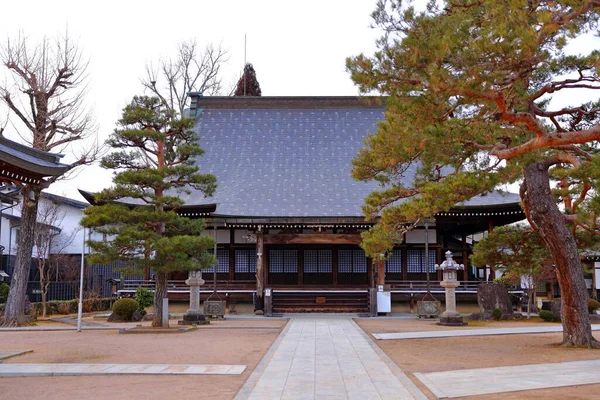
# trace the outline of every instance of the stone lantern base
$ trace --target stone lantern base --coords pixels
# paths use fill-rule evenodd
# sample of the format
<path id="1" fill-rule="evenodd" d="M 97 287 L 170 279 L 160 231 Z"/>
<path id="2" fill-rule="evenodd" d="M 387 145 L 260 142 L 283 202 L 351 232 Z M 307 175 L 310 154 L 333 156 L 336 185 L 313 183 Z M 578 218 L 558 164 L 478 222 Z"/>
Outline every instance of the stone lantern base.
<path id="1" fill-rule="evenodd" d="M 440 320 L 437 324 L 437 325 L 446 326 L 465 326 L 468 324 L 463 321 L 463 317 L 459 314 L 456 312 L 445 312 L 440 316 Z"/>
<path id="2" fill-rule="evenodd" d="M 191 313 L 189 312 L 190 310 L 183 315 L 183 320 L 178 321 L 179 326 L 180 325 L 201 325 L 210 324 L 210 321 L 206 319 L 205 315 L 200 313 Z"/>

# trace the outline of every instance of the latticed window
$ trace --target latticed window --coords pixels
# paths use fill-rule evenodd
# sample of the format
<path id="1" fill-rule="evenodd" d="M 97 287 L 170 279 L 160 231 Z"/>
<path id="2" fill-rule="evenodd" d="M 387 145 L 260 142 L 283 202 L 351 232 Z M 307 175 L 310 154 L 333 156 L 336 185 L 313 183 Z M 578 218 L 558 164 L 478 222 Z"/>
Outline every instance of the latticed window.
<path id="1" fill-rule="evenodd" d="M 332 256 L 332 249 L 305 249 L 304 252 L 304 273 L 331 273 L 333 269 Z"/>
<path id="2" fill-rule="evenodd" d="M 256 249 L 235 249 L 235 273 L 256 273 Z"/>
<path id="3" fill-rule="evenodd" d="M 426 262 L 425 257 L 425 249 L 408 249 L 407 252 L 407 273 L 423 273 L 427 272 L 425 266 Z M 435 249 L 429 249 L 429 272 L 435 272 L 435 263 L 436 259 L 435 257 L 436 253 Z"/>
<path id="4" fill-rule="evenodd" d="M 367 273 L 367 259 L 363 250 L 361 249 L 340 249 L 338 252 L 338 273 Z"/>
<path id="5" fill-rule="evenodd" d="M 293 249 L 269 249 L 269 273 L 297 273 L 298 269 L 298 263 L 297 250 Z"/>
<path id="6" fill-rule="evenodd" d="M 401 249 L 397 249 L 392 252 L 390 257 L 385 261 L 385 273 L 402 273 L 402 253 Z"/>
<path id="7" fill-rule="evenodd" d="M 229 273 L 229 249 L 223 248 L 217 248 L 217 261 L 218 259 L 217 268 L 217 273 Z M 212 267 L 202 270 L 203 273 L 214 273 L 214 265 Z"/>

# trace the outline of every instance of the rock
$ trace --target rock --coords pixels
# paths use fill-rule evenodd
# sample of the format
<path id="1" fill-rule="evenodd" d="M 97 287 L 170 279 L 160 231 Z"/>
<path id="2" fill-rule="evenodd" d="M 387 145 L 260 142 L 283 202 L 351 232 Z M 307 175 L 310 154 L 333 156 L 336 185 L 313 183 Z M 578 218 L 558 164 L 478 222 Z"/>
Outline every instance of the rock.
<path id="1" fill-rule="evenodd" d="M 142 320 L 143 319 L 143 315 L 138 311 L 136 310 L 133 315 L 132 318 L 132 320 L 137 322 Z"/>
<path id="2" fill-rule="evenodd" d="M 154 316 L 154 314 L 148 313 L 147 314 L 143 316 L 143 321 L 149 321 L 153 320 Z"/>
<path id="3" fill-rule="evenodd" d="M 118 315 L 114 313 L 110 313 L 112 314 L 108 317 L 107 322 L 123 322 L 123 319 Z"/>
<path id="4" fill-rule="evenodd" d="M 477 294 L 477 298 L 481 313 L 491 315 L 493 309 L 498 308 L 502 311 L 502 314 L 507 316 L 513 314 L 511 299 L 507 289 L 504 285 L 495 283 L 483 283 L 478 285 Z"/>
<path id="5" fill-rule="evenodd" d="M 469 319 L 474 321 L 483 319 L 481 313 L 472 313 L 469 317 Z"/>

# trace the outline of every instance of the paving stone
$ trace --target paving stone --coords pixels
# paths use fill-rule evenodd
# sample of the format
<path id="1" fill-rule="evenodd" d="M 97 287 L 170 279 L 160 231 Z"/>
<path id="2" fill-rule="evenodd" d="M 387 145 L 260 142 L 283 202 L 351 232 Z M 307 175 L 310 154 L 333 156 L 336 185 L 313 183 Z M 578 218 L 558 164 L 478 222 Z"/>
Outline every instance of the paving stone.
<path id="1" fill-rule="evenodd" d="M 252 375 L 235 399 L 341 399 L 411 399 L 415 398 L 395 373 L 391 371 L 388 363 L 375 351 L 369 338 L 347 317 L 328 318 L 321 316 L 314 318 L 303 316 L 299 318 L 292 318 L 287 327 L 261 362 L 266 364 L 262 371 Z M 413 391 L 420 394 L 419 399 L 426 398 L 411 381 L 407 381 Z M 382 385 L 389 385 L 394 390 L 386 390 Z M 402 397 L 397 397 L 398 393 L 402 393 Z"/>
<path id="2" fill-rule="evenodd" d="M 179 364 L 59 364 L 14 364 L 0 364 L 0 377 L 17 376 L 56 376 L 126 374 L 197 374 L 240 375 L 245 369 L 246 365 L 201 365 Z"/>
<path id="3" fill-rule="evenodd" d="M 450 398 L 528 390 L 600 383 L 600 375 L 596 372 L 600 366 L 600 360 L 589 360 L 560 363 L 485 368 L 465 370 L 424 373 L 416 373 L 415 376 L 422 382 L 439 398 Z"/>

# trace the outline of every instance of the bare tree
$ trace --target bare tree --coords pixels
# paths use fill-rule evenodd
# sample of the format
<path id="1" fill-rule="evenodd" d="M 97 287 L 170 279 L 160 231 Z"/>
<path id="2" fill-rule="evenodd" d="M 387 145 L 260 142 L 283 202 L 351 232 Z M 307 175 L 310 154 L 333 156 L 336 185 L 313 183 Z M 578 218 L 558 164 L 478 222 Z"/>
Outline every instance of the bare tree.
<path id="1" fill-rule="evenodd" d="M 35 242 L 37 250 L 37 259 L 42 306 L 42 316 L 47 317 L 47 296 L 52 277 L 58 273 L 58 264 L 49 262 L 51 257 L 55 258 L 59 255 L 63 254 L 68 247 L 73 243 L 76 235 L 80 229 L 74 229 L 70 232 L 66 232 L 59 228 L 62 224 L 66 214 L 60 202 L 44 202 L 40 207 L 38 213 L 38 221 L 36 225 Z"/>
<path id="2" fill-rule="evenodd" d="M 35 149 L 50 152 L 63 152 L 70 150 L 74 159 L 70 166 L 70 170 L 93 161 L 98 157 L 100 149 L 96 140 L 92 140 L 90 144 L 75 151 L 75 141 L 80 143 L 86 138 L 96 139 L 96 131 L 91 114 L 85 106 L 87 62 L 83 58 L 80 49 L 67 37 L 45 38 L 33 45 L 22 33 L 14 39 L 8 39 L 4 45 L 0 47 L 0 61 L 7 70 L 9 79 L 4 83 L 0 83 L 0 98 L 7 106 L 12 125 L 22 139 Z M 21 214 L 22 222 L 15 267 L 3 321 L 3 326 L 17 326 L 25 323 L 24 306 L 29 269 L 33 249 L 38 206 L 42 186 L 23 183 L 19 183 L 23 201 Z M 47 179 L 45 186 L 50 185 L 60 177 Z"/>
<path id="3" fill-rule="evenodd" d="M 187 105 L 189 92 L 201 92 L 208 95 L 219 95 L 222 91 L 222 80 L 220 76 L 221 67 L 228 59 L 227 51 L 222 48 L 221 43 L 217 46 L 209 43 L 200 54 L 195 40 L 179 43 L 177 55 L 173 58 L 160 60 L 157 69 L 150 64 L 146 68 L 146 77 L 140 80 L 144 87 L 163 100 L 172 109 L 182 114 Z"/>

